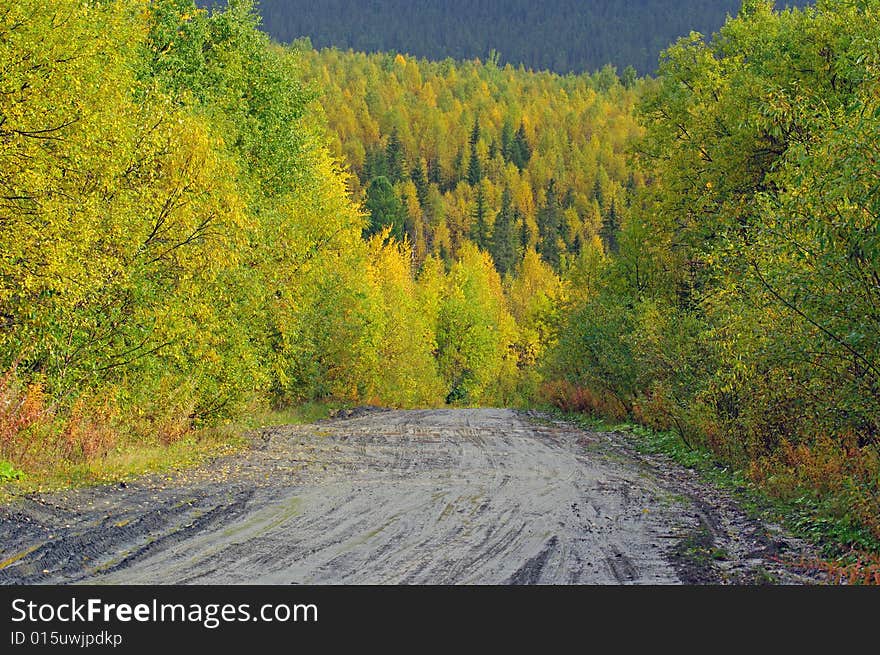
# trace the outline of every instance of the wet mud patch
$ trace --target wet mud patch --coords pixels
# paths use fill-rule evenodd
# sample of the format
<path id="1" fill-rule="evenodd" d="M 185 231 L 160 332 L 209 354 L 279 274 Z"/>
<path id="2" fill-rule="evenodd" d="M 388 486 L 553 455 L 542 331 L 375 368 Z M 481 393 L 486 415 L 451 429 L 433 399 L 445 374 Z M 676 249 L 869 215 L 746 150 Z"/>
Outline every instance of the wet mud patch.
<path id="1" fill-rule="evenodd" d="M 517 585 L 533 585 L 538 583 L 541 578 L 542 572 L 553 551 L 557 549 L 558 543 L 558 539 L 554 536 L 546 542 L 541 552 L 526 561 L 508 580 L 508 584 Z"/>

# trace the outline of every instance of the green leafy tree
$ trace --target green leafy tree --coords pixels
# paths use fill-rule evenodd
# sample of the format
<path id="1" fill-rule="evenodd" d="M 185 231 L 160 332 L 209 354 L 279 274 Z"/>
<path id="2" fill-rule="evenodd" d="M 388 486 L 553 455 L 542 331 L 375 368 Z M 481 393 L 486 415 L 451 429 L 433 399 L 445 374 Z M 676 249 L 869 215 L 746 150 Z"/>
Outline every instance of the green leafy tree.
<path id="1" fill-rule="evenodd" d="M 437 356 L 438 368 L 447 386 L 446 402 L 452 404 L 465 404 L 503 402 L 505 391 L 515 386 L 516 362 L 510 355 L 510 345 L 514 338 L 514 321 L 507 310 L 500 279 L 487 253 L 480 252 L 473 244 L 465 244 L 461 250 L 461 258 L 453 264 L 448 276 L 445 291 L 437 314 Z"/>
<path id="2" fill-rule="evenodd" d="M 624 70 L 621 76 L 621 82 L 624 86 L 624 87 L 629 89 L 634 87 L 638 78 L 638 74 L 636 70 L 632 65 L 628 65 Z"/>

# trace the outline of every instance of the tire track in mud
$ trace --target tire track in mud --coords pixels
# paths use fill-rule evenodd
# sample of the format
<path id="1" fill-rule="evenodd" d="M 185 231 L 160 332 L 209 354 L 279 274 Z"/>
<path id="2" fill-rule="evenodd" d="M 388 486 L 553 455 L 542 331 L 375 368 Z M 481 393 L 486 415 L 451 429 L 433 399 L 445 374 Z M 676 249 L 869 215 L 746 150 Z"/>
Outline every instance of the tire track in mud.
<path id="1" fill-rule="evenodd" d="M 220 460 L 178 479 L 147 478 L 125 486 L 87 489 L 27 499 L 0 509 L 0 584 L 34 583 L 471 584 L 671 584 L 683 582 L 752 582 L 754 570 L 773 568 L 780 581 L 803 581 L 770 559 L 774 552 L 760 526 L 746 520 L 733 505 L 715 509 L 697 496 L 694 484 L 683 484 L 666 463 L 645 461 L 616 441 L 614 435 L 588 433 L 561 422 L 510 410 L 356 411 L 351 418 L 262 430 L 246 454 Z M 708 522 L 712 525 L 711 542 L 741 543 L 749 561 L 689 561 L 686 554 Z"/>

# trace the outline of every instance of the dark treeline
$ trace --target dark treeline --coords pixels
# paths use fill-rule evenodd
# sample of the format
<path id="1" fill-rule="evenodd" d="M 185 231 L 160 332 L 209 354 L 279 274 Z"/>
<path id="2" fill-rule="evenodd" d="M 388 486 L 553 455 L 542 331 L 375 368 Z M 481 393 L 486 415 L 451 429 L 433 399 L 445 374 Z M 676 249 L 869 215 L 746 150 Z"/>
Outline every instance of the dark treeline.
<path id="1" fill-rule="evenodd" d="M 659 52 L 675 39 L 694 30 L 707 35 L 721 26 L 727 14 L 737 14 L 739 0 L 635 0 L 625 3 L 614 0 L 549 0 L 539 3 L 528 0 L 497 2 L 490 0 L 377 0 L 369 3 L 362 0 L 261 0 L 260 8 L 265 28 L 275 39 L 286 42 L 308 35 L 316 47 L 330 46 L 366 52 L 397 51 L 434 59 L 488 57 L 493 49 L 499 51 L 503 61 L 537 70 L 550 70 L 561 73 L 591 71 L 610 63 L 622 70 L 630 65 L 643 74 L 655 71 Z M 804 0 L 777 2 L 781 5 L 804 6 Z M 200 0 L 204 6 L 218 4 L 218 0 Z"/>

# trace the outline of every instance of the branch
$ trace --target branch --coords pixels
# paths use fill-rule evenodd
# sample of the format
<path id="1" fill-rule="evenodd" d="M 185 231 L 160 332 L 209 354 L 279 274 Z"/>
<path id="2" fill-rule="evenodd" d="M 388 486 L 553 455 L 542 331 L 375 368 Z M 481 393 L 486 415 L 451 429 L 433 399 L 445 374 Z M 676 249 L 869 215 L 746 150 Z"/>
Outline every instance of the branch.
<path id="1" fill-rule="evenodd" d="M 173 344 L 173 341 L 168 341 L 163 343 L 128 360 L 114 363 L 95 369 L 100 372 L 106 371 L 117 367 L 126 365 L 138 360 L 151 354 L 155 353 L 164 348 Z"/>
<path id="2" fill-rule="evenodd" d="M 880 377 L 880 371 L 863 355 L 839 337 L 829 330 L 809 317 L 801 310 L 789 301 L 782 297 L 766 280 L 761 274 L 757 264 L 753 259 L 750 263 L 758 279 L 768 292 L 786 307 L 795 313 L 811 325 L 819 330 L 834 342 L 841 346 L 866 366 L 867 369 L 873 372 L 875 377 Z"/>
<path id="3" fill-rule="evenodd" d="M 80 117 L 78 117 L 56 127 L 39 130 L 25 131 L 27 130 L 11 130 L 10 133 L 20 135 L 25 137 L 41 139 L 49 139 L 60 140 L 60 137 L 54 136 L 50 136 L 50 134 L 62 130 L 79 121 Z"/>

